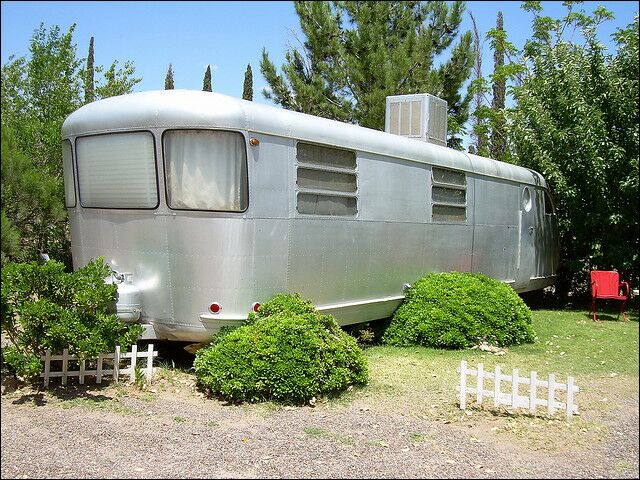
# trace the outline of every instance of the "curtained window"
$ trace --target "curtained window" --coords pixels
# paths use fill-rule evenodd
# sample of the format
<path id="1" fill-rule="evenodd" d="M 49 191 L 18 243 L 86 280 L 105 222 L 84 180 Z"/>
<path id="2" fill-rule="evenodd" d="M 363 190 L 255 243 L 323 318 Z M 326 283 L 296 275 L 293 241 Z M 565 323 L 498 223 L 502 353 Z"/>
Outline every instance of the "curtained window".
<path id="1" fill-rule="evenodd" d="M 240 133 L 208 130 L 169 130 L 164 133 L 163 140 L 167 194 L 167 201 L 170 208 L 181 209 L 241 212 L 247 209 L 248 203 L 246 152 L 244 138 Z"/>

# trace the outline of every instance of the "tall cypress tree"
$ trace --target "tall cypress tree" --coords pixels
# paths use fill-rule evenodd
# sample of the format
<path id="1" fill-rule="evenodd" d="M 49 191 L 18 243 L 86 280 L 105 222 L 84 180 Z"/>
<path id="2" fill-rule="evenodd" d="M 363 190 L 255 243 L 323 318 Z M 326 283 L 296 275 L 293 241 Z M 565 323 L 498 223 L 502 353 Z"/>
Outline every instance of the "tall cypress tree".
<path id="1" fill-rule="evenodd" d="M 85 103 L 89 103 L 95 101 L 94 78 L 94 37 L 92 36 L 89 43 L 89 48 L 87 60 L 86 76 L 85 81 Z"/>
<path id="2" fill-rule="evenodd" d="M 473 28 L 473 41 L 474 57 L 473 74 L 474 104 L 472 120 L 473 125 L 471 135 L 475 142 L 473 150 L 469 146 L 469 152 L 484 156 L 488 154 L 487 143 L 487 134 L 486 107 L 484 103 L 484 94 L 483 87 L 484 81 L 482 71 L 482 46 L 480 36 L 474 16 L 470 12 Z"/>
<path id="3" fill-rule="evenodd" d="M 246 100 L 253 101 L 253 81 L 251 65 L 249 63 L 245 72 L 242 98 Z"/>
<path id="4" fill-rule="evenodd" d="M 203 89 L 201 90 L 205 91 L 212 92 L 211 75 L 211 70 L 210 65 L 208 65 L 204 76 L 203 83 Z"/>
<path id="5" fill-rule="evenodd" d="M 462 128 L 468 117 L 468 109 L 471 98 L 468 92 L 463 92 L 463 85 L 469 79 L 473 63 L 472 32 L 458 35 L 465 7 L 462 1 L 398 2 L 334 2 L 294 1 L 302 32 L 306 37 L 302 50 L 292 48 L 286 52 L 286 61 L 280 74 L 264 49 L 261 62 L 261 70 L 271 89 L 263 94 L 285 108 L 383 130 L 385 120 L 385 96 L 399 94 L 430 93 L 447 100 L 449 110 L 449 145 L 460 148 Z M 434 58 L 444 58 L 441 64 L 435 67 Z"/>
<path id="6" fill-rule="evenodd" d="M 500 10 L 497 15 L 496 27 L 497 37 L 498 41 L 493 42 L 494 54 L 494 64 L 492 108 L 493 126 L 490 141 L 490 156 L 495 159 L 500 160 L 504 160 L 506 148 L 504 113 L 506 90 L 506 80 L 501 71 L 505 61 L 505 48 L 504 41 L 499 40 L 504 38 L 503 15 Z"/>
<path id="7" fill-rule="evenodd" d="M 174 89 L 174 81 L 173 74 L 172 65 L 170 62 L 169 66 L 165 79 L 165 90 Z"/>

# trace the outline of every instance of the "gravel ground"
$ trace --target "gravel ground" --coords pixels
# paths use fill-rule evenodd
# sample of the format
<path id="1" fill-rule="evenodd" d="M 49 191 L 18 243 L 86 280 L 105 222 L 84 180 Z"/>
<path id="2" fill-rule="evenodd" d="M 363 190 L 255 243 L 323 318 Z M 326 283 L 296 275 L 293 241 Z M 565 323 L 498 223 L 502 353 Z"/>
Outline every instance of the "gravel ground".
<path id="1" fill-rule="evenodd" d="M 496 426 L 504 424 L 505 418 L 480 415 L 451 420 L 421 418 L 392 403 L 381 409 L 361 398 L 347 402 L 321 402 L 315 407 L 278 407 L 267 405 L 234 406 L 203 397 L 189 388 L 176 388 L 174 384 L 153 392 L 141 392 L 134 386 L 85 387 L 65 393 L 24 389 L 3 394 L 1 407 L 1 478 L 475 478 L 638 478 L 638 397 L 621 399 L 602 419 L 605 432 L 601 440 L 578 446 L 566 445 L 548 450 L 532 447 L 515 436 L 499 432 Z"/>

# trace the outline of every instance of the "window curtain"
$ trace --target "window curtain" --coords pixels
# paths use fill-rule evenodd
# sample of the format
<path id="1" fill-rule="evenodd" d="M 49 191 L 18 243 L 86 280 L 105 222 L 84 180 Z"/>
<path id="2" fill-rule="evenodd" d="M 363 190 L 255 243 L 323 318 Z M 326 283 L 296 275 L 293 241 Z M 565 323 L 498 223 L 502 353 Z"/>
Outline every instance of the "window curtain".
<path id="1" fill-rule="evenodd" d="M 247 208 L 246 175 L 246 155 L 243 135 L 236 132 L 230 132 L 199 130 L 173 130 L 164 133 L 164 152 L 166 165 L 167 197 L 169 207 L 177 209 L 213 210 L 222 211 L 243 211 Z"/>

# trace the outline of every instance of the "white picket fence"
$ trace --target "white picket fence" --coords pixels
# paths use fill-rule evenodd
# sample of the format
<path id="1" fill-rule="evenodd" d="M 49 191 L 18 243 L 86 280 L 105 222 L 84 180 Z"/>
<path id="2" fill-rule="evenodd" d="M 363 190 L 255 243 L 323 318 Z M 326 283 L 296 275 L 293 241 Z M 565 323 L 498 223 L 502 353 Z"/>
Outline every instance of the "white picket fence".
<path id="1" fill-rule="evenodd" d="M 131 345 L 131 352 L 121 353 L 120 346 L 116 346 L 115 353 L 99 354 L 97 358 L 78 359 L 76 355 L 69 355 L 68 349 L 64 349 L 62 355 L 52 355 L 48 349 L 41 359 L 44 363 L 44 373 L 39 374 L 43 379 L 45 387 L 49 385 L 50 378 L 62 377 L 62 385 L 67 385 L 68 377 L 78 377 L 79 383 L 84 384 L 86 376 L 95 376 L 97 385 L 101 383 L 103 378 L 110 377 L 117 382 L 121 375 L 128 375 L 131 381 L 135 381 L 136 367 L 139 359 L 146 359 L 146 366 L 140 369 L 144 374 L 146 380 L 150 382 L 155 372 L 153 365 L 153 358 L 157 356 L 158 352 L 153 350 L 153 344 L 149 344 L 147 351 L 138 351 L 137 345 Z M 52 362 L 61 362 L 61 370 L 51 371 Z M 86 363 L 95 361 L 96 370 L 86 370 Z M 69 370 L 70 361 L 78 365 L 78 370 Z M 121 369 L 121 363 L 130 358 L 129 366 Z M 105 361 L 110 368 L 105 368 Z"/>
<path id="2" fill-rule="evenodd" d="M 538 406 L 547 407 L 547 413 L 552 416 L 558 410 L 566 412 L 567 420 L 571 421 L 573 415 L 578 413 L 578 406 L 574 401 L 575 394 L 579 391 L 579 387 L 575 385 L 573 377 L 568 376 L 566 384 L 556 382 L 555 374 L 549 374 L 547 380 L 538 379 L 535 371 L 530 372 L 529 377 L 519 377 L 519 369 L 513 369 L 512 374 L 508 375 L 502 374 L 500 366 L 496 366 L 494 372 L 484 371 L 484 364 L 478 364 L 476 369 L 468 368 L 466 361 L 462 361 L 458 371 L 460 375 L 460 384 L 457 388 L 460 396 L 460 409 L 466 409 L 467 394 L 475 395 L 476 403 L 481 406 L 483 398 L 493 398 L 493 406 L 505 405 L 515 408 L 527 408 L 531 414 L 535 413 Z M 500 392 L 502 382 L 511 383 L 511 393 Z M 467 382 L 467 376 L 477 377 L 476 387 L 468 387 Z M 519 389 L 520 384 L 529 386 L 528 395 L 521 395 Z M 493 380 L 493 389 L 485 389 L 485 379 Z M 557 400 L 555 395 L 559 392 L 565 392 L 564 401 Z M 539 397 L 539 387 L 548 389 L 545 396 Z"/>

